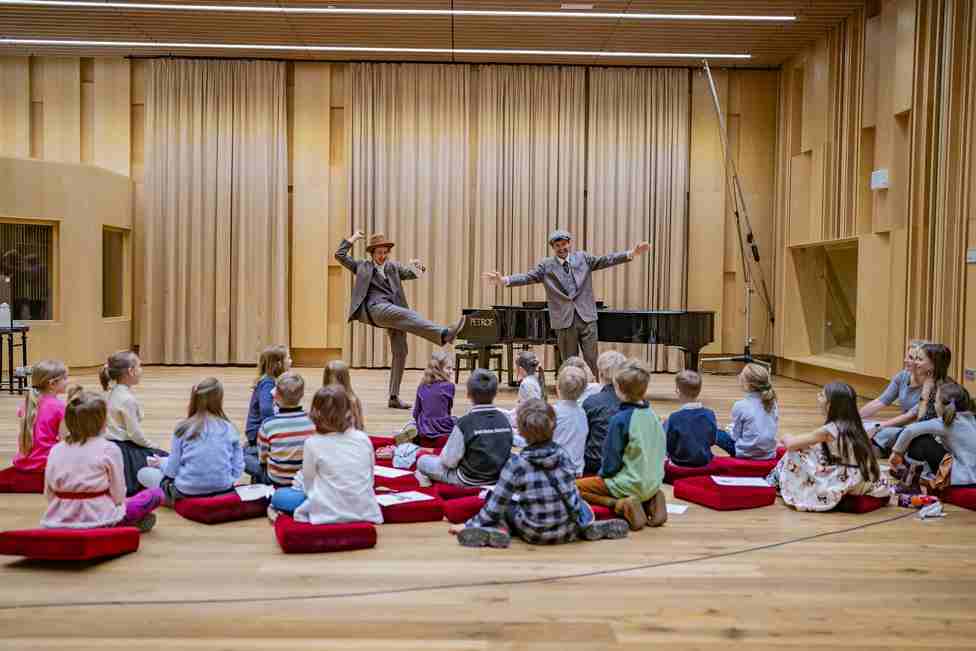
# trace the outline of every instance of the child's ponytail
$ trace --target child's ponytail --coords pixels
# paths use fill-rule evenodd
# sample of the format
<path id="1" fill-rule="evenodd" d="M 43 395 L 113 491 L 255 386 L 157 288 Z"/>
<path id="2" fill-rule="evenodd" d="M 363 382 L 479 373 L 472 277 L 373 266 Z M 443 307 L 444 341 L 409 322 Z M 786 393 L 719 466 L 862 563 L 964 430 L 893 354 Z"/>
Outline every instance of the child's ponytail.
<path id="1" fill-rule="evenodd" d="M 129 369 L 136 366 L 137 358 L 135 354 L 131 351 L 119 351 L 108 357 L 106 363 L 100 368 L 98 373 L 100 383 L 104 391 L 108 391 L 113 382 L 117 383 L 125 374 Z"/>

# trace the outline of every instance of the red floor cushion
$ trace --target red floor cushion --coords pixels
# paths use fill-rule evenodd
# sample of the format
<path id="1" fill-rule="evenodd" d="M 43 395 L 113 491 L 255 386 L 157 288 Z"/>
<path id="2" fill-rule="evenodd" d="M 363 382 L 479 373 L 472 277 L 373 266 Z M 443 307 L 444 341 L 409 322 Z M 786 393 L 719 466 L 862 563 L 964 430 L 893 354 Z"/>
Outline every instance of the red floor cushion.
<path id="1" fill-rule="evenodd" d="M 444 501 L 443 505 L 444 515 L 448 521 L 454 524 L 463 524 L 476 515 L 484 505 L 486 501 L 476 495 L 460 497 Z"/>
<path id="2" fill-rule="evenodd" d="M 32 472 L 22 471 L 12 467 L 0 470 L 0 493 L 43 494 L 44 486 L 44 471 Z"/>
<path id="3" fill-rule="evenodd" d="M 433 484 L 436 488 L 438 493 L 443 500 L 451 500 L 473 496 L 477 497 L 485 487 L 475 486 L 460 486 L 436 482 Z"/>
<path id="4" fill-rule="evenodd" d="M 871 512 L 888 505 L 890 500 L 888 497 L 881 498 L 865 495 L 849 495 L 844 496 L 835 509 L 836 511 L 860 514 Z"/>
<path id="5" fill-rule="evenodd" d="M 41 560 L 74 560 L 81 561 L 116 556 L 138 551 L 140 540 L 139 530 L 133 527 L 107 527 L 90 529 L 35 529 L 1 532 L 0 537 L 0 554 L 18 556 Z"/>
<path id="6" fill-rule="evenodd" d="M 383 447 L 395 444 L 393 436 L 381 436 L 369 435 L 368 439 L 369 438 L 373 446 L 374 450 Z"/>
<path id="7" fill-rule="evenodd" d="M 416 490 L 420 488 L 420 484 L 413 474 L 392 478 L 374 476 L 374 488 L 378 489 L 383 488 L 396 492 Z"/>
<path id="8" fill-rule="evenodd" d="M 284 553 L 316 553 L 333 552 L 372 548 L 376 545 L 377 535 L 374 525 L 367 522 L 361 522 L 315 525 L 296 521 L 288 515 L 282 514 L 277 517 L 274 527 L 277 540 Z"/>
<path id="9" fill-rule="evenodd" d="M 174 507 L 175 511 L 184 518 L 194 521 L 207 524 L 215 524 L 261 517 L 266 516 L 269 503 L 267 498 L 249 501 L 242 501 L 235 491 L 216 496 L 188 498 L 177 500 Z"/>
<path id="10" fill-rule="evenodd" d="M 976 510 L 976 486 L 968 487 L 950 487 L 941 493 L 941 500 L 946 503 L 972 510 Z"/>
<path id="11" fill-rule="evenodd" d="M 680 479 L 710 475 L 742 477 L 764 477 L 775 468 L 779 458 L 767 460 L 757 460 L 715 456 L 709 464 L 699 467 L 688 467 L 672 464 L 669 460 L 665 462 L 665 482 L 671 484 Z"/>
<path id="12" fill-rule="evenodd" d="M 776 490 L 773 486 L 765 487 L 739 486 L 721 486 L 715 483 L 710 476 L 683 478 L 674 483 L 674 497 L 719 510 L 733 510 L 757 508 L 774 504 L 776 497 Z"/>
<path id="13" fill-rule="evenodd" d="M 601 505 L 591 505 L 590 506 L 594 514 L 596 520 L 607 520 L 619 517 L 609 508 Z"/>
<path id="14" fill-rule="evenodd" d="M 438 496 L 432 499 L 401 503 L 389 506 L 381 506 L 381 510 L 385 524 L 428 522 L 438 522 L 444 518 L 444 502 Z"/>

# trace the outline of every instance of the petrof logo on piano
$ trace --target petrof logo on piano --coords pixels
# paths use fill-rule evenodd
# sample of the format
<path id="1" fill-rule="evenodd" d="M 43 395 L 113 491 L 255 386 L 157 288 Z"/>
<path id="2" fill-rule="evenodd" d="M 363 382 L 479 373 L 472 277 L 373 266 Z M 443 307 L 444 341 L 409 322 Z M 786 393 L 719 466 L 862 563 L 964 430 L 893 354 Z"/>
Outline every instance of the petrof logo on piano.
<path id="1" fill-rule="evenodd" d="M 474 317 L 470 319 L 470 323 L 475 327 L 490 327 L 494 325 L 495 320 L 492 318 L 482 318 Z"/>

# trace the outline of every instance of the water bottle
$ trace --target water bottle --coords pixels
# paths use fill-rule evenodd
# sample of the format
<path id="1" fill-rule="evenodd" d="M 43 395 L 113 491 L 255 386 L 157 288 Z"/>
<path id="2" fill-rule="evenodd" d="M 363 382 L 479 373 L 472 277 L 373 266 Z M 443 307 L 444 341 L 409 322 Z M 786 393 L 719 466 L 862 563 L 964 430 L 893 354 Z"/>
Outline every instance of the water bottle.
<path id="1" fill-rule="evenodd" d="M 12 328 L 12 316 L 10 306 L 5 302 L 0 304 L 0 328 Z"/>

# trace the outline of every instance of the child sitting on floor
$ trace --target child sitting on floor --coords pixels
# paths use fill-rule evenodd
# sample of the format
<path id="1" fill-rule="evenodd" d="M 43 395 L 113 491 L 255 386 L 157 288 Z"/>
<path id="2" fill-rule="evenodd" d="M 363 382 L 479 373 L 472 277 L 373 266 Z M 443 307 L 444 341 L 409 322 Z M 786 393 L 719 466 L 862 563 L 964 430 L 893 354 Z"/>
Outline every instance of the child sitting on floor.
<path id="1" fill-rule="evenodd" d="M 451 527 L 450 532 L 457 535 L 460 545 L 472 547 L 507 547 L 513 534 L 532 544 L 553 544 L 571 542 L 578 539 L 622 538 L 627 535 L 627 523 L 618 519 L 596 522 L 591 509 L 580 497 L 574 481 L 575 469 L 564 450 L 552 440 L 556 417 L 554 409 L 539 399 L 526 401 L 519 412 L 518 426 L 528 444 L 518 455 L 513 455 L 506 464 L 496 485 L 483 509 L 464 525 Z"/>
<path id="2" fill-rule="evenodd" d="M 664 477 L 665 436 L 659 419 L 644 399 L 650 379 L 650 371 L 645 362 L 630 360 L 619 368 L 614 377 L 614 384 L 621 400 L 620 411 L 611 419 L 603 453 L 603 462 L 598 476 L 578 479 L 577 484 L 581 495 L 587 502 L 608 507 L 628 521 L 631 530 L 637 531 L 648 525 L 653 527 L 660 526 L 667 520 L 666 499 L 660 488 Z"/>
<path id="3" fill-rule="evenodd" d="M 107 404 L 107 418 L 105 438 L 112 441 L 119 447 L 122 454 L 127 491 L 127 495 L 133 495 L 143 489 L 138 479 L 138 471 L 147 466 L 149 458 L 165 456 L 165 452 L 153 446 L 142 431 L 141 422 L 143 418 L 143 410 L 131 388 L 140 384 L 143 371 L 138 355 L 130 351 L 120 351 L 109 356 L 106 363 L 99 371 L 99 379 L 103 390 L 108 391 Z"/>
<path id="4" fill-rule="evenodd" d="M 65 418 L 68 431 L 63 440 L 51 449 L 45 471 L 45 496 L 49 503 L 41 523 L 42 527 L 80 529 L 120 526 L 134 526 L 145 532 L 154 526 L 156 518 L 152 511 L 162 502 L 162 494 L 158 489 L 146 490 L 126 499 L 122 453 L 118 446 L 101 436 L 107 417 L 107 405 L 105 399 L 96 394 L 83 391 L 80 387 L 74 386 L 69 389 Z"/>
<path id="5" fill-rule="evenodd" d="M 818 404 L 825 417 L 825 424 L 809 434 L 784 436 L 787 452 L 766 479 L 770 484 L 777 487 L 785 503 L 800 511 L 828 511 L 837 506 L 845 495 L 870 495 L 876 497 L 890 497 L 890 487 L 881 479 L 878 463 L 859 414 L 856 394 L 850 386 L 842 382 L 834 382 L 825 386 L 818 396 Z"/>
<path id="6" fill-rule="evenodd" d="M 914 423 L 902 430 L 894 445 L 890 461 L 893 471 L 902 466 L 906 452 L 912 458 L 926 462 L 934 471 L 934 479 L 926 482 L 928 488 L 939 489 L 949 486 L 976 486 L 976 420 L 973 413 L 974 408 L 969 392 L 962 386 L 950 380 L 937 388 L 935 408 L 938 418 L 925 420 Z"/>
<path id="7" fill-rule="evenodd" d="M 251 394 L 245 428 L 247 447 L 244 451 L 245 467 L 253 483 L 265 483 L 267 480 L 261 468 L 257 443 L 258 432 L 265 419 L 275 414 L 275 405 L 272 394 L 277 378 L 290 369 L 292 363 L 288 348 L 282 345 L 274 345 L 264 349 L 260 355 L 258 367 L 259 373 Z"/>
<path id="8" fill-rule="evenodd" d="M 323 386 L 338 385 L 343 387 L 350 402 L 351 419 L 352 427 L 361 431 L 365 431 L 364 413 L 361 402 L 352 387 L 350 370 L 348 365 L 340 360 L 334 360 L 326 365 L 323 374 Z"/>
<path id="9" fill-rule="evenodd" d="M 586 414 L 577 400 L 586 388 L 586 376 L 583 370 L 577 367 L 564 364 L 557 379 L 557 391 L 558 399 L 554 406 L 556 421 L 552 441 L 563 448 L 569 458 L 576 476 L 582 476 L 584 467 L 584 455 L 588 431 Z"/>
<path id="10" fill-rule="evenodd" d="M 31 389 L 27 391 L 22 409 L 18 414 L 19 418 L 18 452 L 13 459 L 12 465 L 19 470 L 27 472 L 44 472 L 50 450 L 59 440 L 64 428 L 65 405 L 57 396 L 65 392 L 68 380 L 68 371 L 63 362 L 56 360 L 45 360 L 33 365 L 31 376 Z"/>
<path id="11" fill-rule="evenodd" d="M 417 390 L 411 421 L 404 426 L 395 438 L 397 446 L 404 445 L 411 446 L 414 454 L 422 448 L 442 448 L 456 423 L 456 418 L 451 415 L 456 390 L 451 375 L 454 370 L 453 361 L 449 353 L 442 351 L 434 351 Z"/>
<path id="12" fill-rule="evenodd" d="M 307 439 L 315 433 L 315 425 L 306 414 L 301 404 L 305 386 L 302 376 L 292 372 L 286 372 L 277 378 L 274 393 L 274 399 L 277 406 L 277 413 L 263 421 L 258 434 L 259 460 L 270 485 L 277 487 L 290 487 L 296 473 L 302 468 L 304 444 Z"/>
<path id="13" fill-rule="evenodd" d="M 302 472 L 296 477 L 294 488 L 280 488 L 274 494 L 271 504 L 272 510 L 293 514 L 296 521 L 317 524 L 366 521 L 379 524 L 384 521 L 374 493 L 373 478 L 374 461 L 373 448 L 366 434 L 352 427 L 351 403 L 343 386 L 332 384 L 319 389 L 313 399 L 310 417 L 316 428 L 316 433 L 305 441 Z"/>
<path id="14" fill-rule="evenodd" d="M 771 384 L 770 372 L 764 367 L 757 364 L 747 364 L 738 377 L 740 385 L 746 393 L 745 397 L 734 403 L 731 414 L 731 424 L 729 433 L 735 445 L 733 457 L 763 460 L 774 458 L 778 428 L 778 408 L 776 394 Z"/>
<path id="15" fill-rule="evenodd" d="M 585 400 L 582 405 L 587 417 L 588 433 L 585 449 L 585 474 L 597 474 L 602 463 L 602 452 L 609 422 L 619 409 L 620 401 L 613 384 L 613 377 L 616 371 L 627 360 L 624 355 L 616 351 L 606 351 L 599 356 L 597 363 L 600 380 L 603 384 L 602 390 Z"/>
<path id="16" fill-rule="evenodd" d="M 216 378 L 210 377 L 203 380 L 192 388 L 188 409 L 188 417 L 178 425 L 172 437 L 170 456 L 164 460 L 152 461 L 162 466 L 141 469 L 138 476 L 142 485 L 151 488 L 160 487 L 168 505 L 180 499 L 216 495 L 231 491 L 244 469 L 244 462 L 239 430 L 229 421 L 223 410 L 223 386 Z"/>
<path id="17" fill-rule="evenodd" d="M 583 372 L 586 379 L 586 383 L 583 391 L 577 400 L 580 406 L 586 399 L 600 391 L 603 385 L 594 379 L 593 372 L 581 357 L 577 356 L 571 356 L 564 360 L 559 370 L 561 374 L 563 369 L 569 366 L 578 368 Z"/>
<path id="18" fill-rule="evenodd" d="M 493 404 L 497 391 L 497 376 L 486 369 L 476 369 L 469 377 L 467 384 L 467 395 L 474 405 L 470 411 L 458 420 L 439 456 L 424 456 L 418 459 L 416 476 L 422 486 L 431 486 L 431 480 L 457 485 L 481 486 L 495 484 L 501 471 L 511 454 L 513 431 L 507 415 Z"/>
<path id="19" fill-rule="evenodd" d="M 715 413 L 698 402 L 702 381 L 700 374 L 692 370 L 685 369 L 678 373 L 675 378 L 676 392 L 683 405 L 669 416 L 663 424 L 666 435 L 668 457 L 673 464 L 688 467 L 700 467 L 708 465 L 713 459 L 711 447 L 716 444 L 732 456 L 735 456 L 734 443 L 727 433 L 718 429 Z"/>

